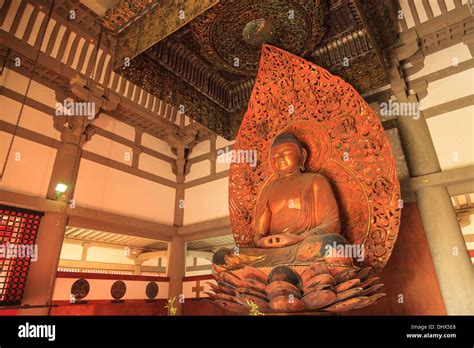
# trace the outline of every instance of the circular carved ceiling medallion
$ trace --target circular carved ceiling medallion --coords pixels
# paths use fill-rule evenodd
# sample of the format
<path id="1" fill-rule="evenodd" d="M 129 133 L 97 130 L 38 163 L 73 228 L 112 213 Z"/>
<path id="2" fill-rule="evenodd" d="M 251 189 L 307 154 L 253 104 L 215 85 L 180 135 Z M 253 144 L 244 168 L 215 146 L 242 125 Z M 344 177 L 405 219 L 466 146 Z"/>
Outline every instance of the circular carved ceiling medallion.
<path id="1" fill-rule="evenodd" d="M 316 48 L 325 33 L 324 20 L 327 10 L 326 1 L 322 0 L 262 0 L 256 2 L 252 0 L 224 0 L 189 24 L 194 36 L 201 47 L 201 53 L 214 65 L 231 72 L 248 75 L 256 75 L 260 59 L 260 48 L 263 43 L 269 43 L 303 57 Z"/>
<path id="2" fill-rule="evenodd" d="M 159 291 L 159 287 L 157 283 L 155 282 L 149 282 L 146 287 L 146 294 L 149 299 L 153 299 L 157 296 Z"/>
<path id="3" fill-rule="evenodd" d="M 115 281 L 112 286 L 111 289 L 111 294 L 114 299 L 118 300 L 122 298 L 125 295 L 126 291 L 126 284 L 122 281 Z"/>
<path id="4" fill-rule="evenodd" d="M 245 25 L 242 34 L 244 41 L 249 45 L 258 47 L 265 42 L 273 42 L 276 31 L 271 21 L 262 18 L 260 19 L 256 19 L 249 22 Z"/>
<path id="5" fill-rule="evenodd" d="M 71 287 L 71 293 L 74 297 L 74 299 L 79 300 L 85 298 L 88 294 L 90 290 L 90 286 L 87 280 L 83 279 L 79 279 L 75 281 Z"/>

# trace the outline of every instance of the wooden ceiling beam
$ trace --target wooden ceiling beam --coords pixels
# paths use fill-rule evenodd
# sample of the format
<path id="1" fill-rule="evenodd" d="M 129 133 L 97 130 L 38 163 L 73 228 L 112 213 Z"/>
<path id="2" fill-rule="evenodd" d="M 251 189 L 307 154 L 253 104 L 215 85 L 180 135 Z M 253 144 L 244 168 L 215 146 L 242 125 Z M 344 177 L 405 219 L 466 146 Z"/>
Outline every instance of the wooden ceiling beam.
<path id="1" fill-rule="evenodd" d="M 219 2 L 219 0 L 201 0 L 197 1 L 187 1 L 178 3 L 174 1 L 161 1 L 157 7 L 152 4 L 146 8 L 127 22 L 122 23 L 120 28 L 111 26 L 111 22 L 117 22 L 117 19 L 124 18 L 124 14 L 130 12 L 130 6 L 120 1 L 117 6 L 101 18 L 103 24 L 110 29 L 119 30 L 116 34 L 117 41 L 113 65 L 114 70 L 118 68 L 124 64 L 126 58 L 132 59 L 149 48 L 184 26 Z M 120 12 L 124 9 L 125 13 Z"/>
<path id="2" fill-rule="evenodd" d="M 402 191 L 408 191 L 415 192 L 424 188 L 434 186 L 448 186 L 466 183 L 470 183 L 474 182 L 474 165 L 464 167 L 448 170 L 435 173 L 412 178 L 401 181 L 401 187 Z"/>

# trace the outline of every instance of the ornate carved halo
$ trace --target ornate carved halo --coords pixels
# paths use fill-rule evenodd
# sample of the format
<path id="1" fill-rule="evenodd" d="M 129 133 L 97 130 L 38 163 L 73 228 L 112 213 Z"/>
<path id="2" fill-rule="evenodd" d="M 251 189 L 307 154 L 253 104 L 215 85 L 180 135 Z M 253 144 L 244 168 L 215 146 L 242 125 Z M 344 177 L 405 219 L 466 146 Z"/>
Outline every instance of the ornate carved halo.
<path id="1" fill-rule="evenodd" d="M 365 245 L 365 258 L 361 265 L 370 265 L 379 269 L 383 267 L 389 258 L 398 233 L 400 214 L 399 202 L 400 194 L 399 183 L 396 176 L 394 159 L 389 144 L 379 120 L 373 111 L 351 86 L 322 68 L 275 47 L 264 45 L 257 80 L 235 144 L 235 150 L 257 150 L 257 166 L 241 163 L 231 165 L 229 180 L 229 198 L 230 216 L 235 240 L 238 246 L 252 246 L 254 230 L 253 216 L 258 196 L 266 182 L 272 179 L 272 172 L 268 160 L 270 145 L 277 134 L 290 130 L 320 158 L 309 158 L 308 163 L 311 171 L 319 172 L 327 177 L 333 185 L 340 208 L 345 234 L 350 243 Z"/>

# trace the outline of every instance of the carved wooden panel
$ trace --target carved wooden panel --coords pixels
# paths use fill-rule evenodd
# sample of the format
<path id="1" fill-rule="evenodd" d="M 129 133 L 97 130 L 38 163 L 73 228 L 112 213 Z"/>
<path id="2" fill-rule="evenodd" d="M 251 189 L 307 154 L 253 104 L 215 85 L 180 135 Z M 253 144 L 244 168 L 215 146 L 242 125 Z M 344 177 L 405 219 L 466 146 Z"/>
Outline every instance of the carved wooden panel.
<path id="1" fill-rule="evenodd" d="M 307 163 L 309 170 L 323 174 L 329 179 L 336 193 L 343 222 L 343 232 L 351 244 L 365 245 L 365 260 L 362 264 L 382 268 L 388 260 L 397 236 L 400 220 L 399 200 L 400 196 L 399 182 L 396 177 L 394 157 L 380 121 L 374 112 L 352 86 L 318 66 L 294 55 L 272 46 L 264 45 L 258 75 L 235 145 L 235 150 L 257 151 L 258 164 L 253 167 L 247 163 L 236 163 L 231 165 L 229 181 L 229 200 L 234 238 L 238 246 L 252 246 L 254 231 L 254 210 L 260 192 L 266 182 L 273 179 L 268 159 L 271 142 L 278 134 L 290 130 L 307 146 L 310 155 Z"/>

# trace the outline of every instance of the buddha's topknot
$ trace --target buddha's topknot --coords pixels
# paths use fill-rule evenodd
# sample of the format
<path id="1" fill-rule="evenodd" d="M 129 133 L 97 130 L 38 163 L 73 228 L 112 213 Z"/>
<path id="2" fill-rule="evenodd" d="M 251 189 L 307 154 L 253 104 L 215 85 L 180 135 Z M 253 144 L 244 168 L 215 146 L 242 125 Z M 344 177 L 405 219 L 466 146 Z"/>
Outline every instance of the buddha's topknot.
<path id="1" fill-rule="evenodd" d="M 296 144 L 300 147 L 303 147 L 303 145 L 294 134 L 290 133 L 283 133 L 275 137 L 275 138 L 271 146 L 272 148 L 275 146 L 285 143 L 291 142 Z"/>

